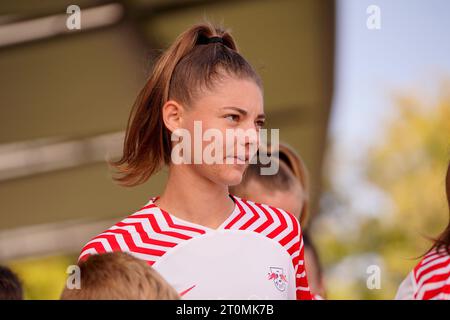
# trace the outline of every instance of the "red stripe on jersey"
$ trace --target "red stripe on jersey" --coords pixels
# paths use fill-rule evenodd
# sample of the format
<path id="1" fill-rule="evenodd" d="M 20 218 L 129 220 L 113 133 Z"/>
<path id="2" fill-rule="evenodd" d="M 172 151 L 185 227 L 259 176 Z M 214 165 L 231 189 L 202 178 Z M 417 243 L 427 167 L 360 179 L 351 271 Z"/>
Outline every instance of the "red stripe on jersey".
<path id="1" fill-rule="evenodd" d="M 431 290 L 442 290 L 442 288 L 445 284 L 446 280 L 449 279 L 450 274 L 449 273 L 448 267 L 450 264 L 450 260 L 447 260 L 446 263 L 442 264 L 439 268 L 434 269 L 434 270 L 427 273 L 427 275 L 431 275 L 430 277 L 421 283 L 420 282 L 419 292 L 424 289 L 426 290 L 423 296 L 423 299 L 427 299 L 426 296 L 428 296 L 428 291 L 424 287 L 428 285 L 431 285 L 441 283 L 441 285 L 437 288 Z M 419 281 L 424 278 L 418 279 L 418 283 Z"/>
<path id="2" fill-rule="evenodd" d="M 292 255 L 297 251 L 300 249 L 301 237 L 299 237 L 299 241 L 294 243 L 288 250 L 287 248 L 288 253 L 291 255 Z"/>
<path id="3" fill-rule="evenodd" d="M 296 295 L 296 299 L 299 300 L 313 300 L 313 298 L 310 292 L 309 288 L 306 290 L 297 290 Z"/>
<path id="4" fill-rule="evenodd" d="M 199 233 L 200 234 L 204 234 L 205 232 L 204 230 L 188 226 L 185 226 L 174 223 L 172 218 L 171 218 L 169 213 L 155 205 L 156 204 L 152 203 L 148 205 L 143 207 L 140 211 L 147 209 L 155 208 L 159 210 L 162 214 L 169 226 L 175 229 L 190 231 Z M 156 197 L 151 200 L 154 201 L 160 197 Z M 140 215 L 141 214 L 137 213 L 132 216 Z"/>
<path id="5" fill-rule="evenodd" d="M 143 227 L 140 223 L 136 222 L 137 223 L 125 222 L 120 222 L 115 225 L 121 227 L 128 226 L 134 226 L 137 232 L 141 238 L 144 243 L 150 244 L 167 247 L 173 247 L 177 245 L 177 243 L 160 240 L 150 238 L 147 233 L 143 228 Z"/>
<path id="6" fill-rule="evenodd" d="M 289 255 L 290 253 L 290 256 L 293 256 L 294 253 L 300 250 L 300 241 L 297 242 L 295 242 L 288 250 Z M 297 256 L 293 258 L 293 261 L 294 267 L 297 266 L 298 263 L 300 259 L 300 255 L 297 255 Z"/>
<path id="7" fill-rule="evenodd" d="M 229 223 L 223 228 L 225 229 L 229 229 L 238 221 L 244 216 L 246 212 L 243 209 L 240 205 L 239 203 L 239 199 L 236 199 L 234 196 L 233 198 L 240 211 L 239 215 L 238 215 Z"/>
<path id="8" fill-rule="evenodd" d="M 441 287 L 439 287 L 435 289 L 429 290 L 428 290 L 423 294 L 422 299 L 425 300 L 429 300 L 435 298 L 440 294 L 442 293 L 446 294 L 446 293 L 450 292 L 450 285 L 445 284 Z"/>
<path id="9" fill-rule="evenodd" d="M 420 275 L 418 270 L 423 268 L 425 270 L 420 271 L 420 273 L 421 273 L 426 270 L 426 266 L 435 261 L 438 259 L 443 258 L 444 256 L 436 254 L 431 258 L 430 256 L 426 257 L 417 265 L 415 269 L 415 273 L 416 277 L 419 277 Z"/>
<path id="10" fill-rule="evenodd" d="M 244 200 L 242 200 L 245 205 L 252 211 L 253 215 L 246 223 L 239 228 L 239 230 L 245 230 L 249 228 L 255 221 L 257 221 L 260 216 L 259 215 L 255 209 L 254 210 L 253 206 L 246 201 Z M 238 205 L 241 212 L 244 211 L 238 201 L 237 200 L 237 205 Z"/>
<path id="11" fill-rule="evenodd" d="M 115 251 L 120 251 L 122 250 L 114 235 L 106 234 L 101 234 L 98 236 L 96 236 L 93 240 L 100 238 L 102 238 L 106 240 L 114 252 Z"/>
<path id="12" fill-rule="evenodd" d="M 157 233 L 163 234 L 169 236 L 185 240 L 187 240 L 193 238 L 189 236 L 184 234 L 172 231 L 163 231 L 160 227 L 156 219 L 152 213 L 150 214 L 140 214 L 132 215 L 132 217 L 147 218 L 149 221 L 151 225 L 153 230 Z"/>
<path id="13" fill-rule="evenodd" d="M 298 262 L 294 263 L 294 267 L 297 266 L 296 271 L 296 283 L 297 289 L 296 294 L 297 300 L 312 300 L 313 298 L 310 291 L 308 284 L 307 276 L 304 261 L 304 250 L 303 247 L 300 251 L 298 258 L 293 259 L 297 261 Z M 303 260 L 303 264 L 298 263 Z"/>
<path id="14" fill-rule="evenodd" d="M 421 278 L 422 279 L 425 274 L 429 274 L 434 272 L 438 272 L 439 270 L 449 266 L 450 263 L 450 259 L 447 259 L 443 261 L 432 266 L 423 271 L 426 273 L 422 273 L 422 274 L 418 279 L 419 282 Z"/>
<path id="15" fill-rule="evenodd" d="M 286 220 L 283 215 L 277 208 L 271 207 L 271 209 L 275 212 L 279 219 L 281 223 L 281 225 L 279 226 L 269 234 L 266 236 L 272 239 L 277 236 L 287 228 L 287 224 Z"/>
<path id="16" fill-rule="evenodd" d="M 295 217 L 291 215 L 289 215 L 289 217 L 291 220 L 293 225 L 293 229 L 292 232 L 287 235 L 287 236 L 280 240 L 280 244 L 283 246 L 284 246 L 294 239 L 294 238 L 300 234 L 301 237 L 301 230 L 299 233 L 298 223 Z"/>
<path id="17" fill-rule="evenodd" d="M 89 243 L 83 248 L 82 253 L 80 256 L 79 260 L 82 261 L 86 260 L 90 255 L 91 254 L 82 254 L 86 251 L 90 249 L 94 249 L 98 254 L 107 252 L 102 243 L 98 242 L 92 242 L 90 243 Z"/>
<path id="18" fill-rule="evenodd" d="M 437 298 L 441 293 L 445 294 L 448 286 L 450 285 L 448 281 L 450 278 L 450 258 L 446 253 L 434 251 L 426 255 L 418 265 L 414 269 L 414 275 L 415 281 L 418 287 L 412 296 L 416 299 L 420 299 L 427 300 Z M 430 277 L 425 280 L 422 280 L 426 277 Z M 442 261 L 437 261 L 438 259 L 442 259 Z M 437 286 L 434 289 L 433 286 Z"/>
<path id="19" fill-rule="evenodd" d="M 146 209 L 157 208 L 157 206 L 153 203 L 150 204 L 143 207 L 137 212 L 135 213 L 138 214 L 139 214 L 139 212 Z"/>
<path id="20" fill-rule="evenodd" d="M 274 221 L 272 216 L 262 205 L 258 203 L 254 203 L 258 208 L 262 210 L 265 215 L 267 219 L 263 224 L 256 229 L 255 228 L 255 232 L 260 233 L 262 232 L 270 226 Z"/>
<path id="21" fill-rule="evenodd" d="M 107 232 L 109 232 L 114 233 L 122 235 L 126 243 L 130 250 L 130 251 L 149 255 L 158 256 L 162 256 L 165 252 L 165 251 L 147 248 L 142 247 L 138 247 L 135 243 L 131 235 L 127 230 L 119 229 L 112 229 Z"/>
<path id="22" fill-rule="evenodd" d="M 161 209 L 160 210 L 169 226 L 170 227 L 177 229 L 189 231 L 196 232 L 200 234 L 205 234 L 205 231 L 197 228 L 175 224 L 169 214 L 165 211 Z"/>
<path id="23" fill-rule="evenodd" d="M 313 298 L 309 288 L 307 277 L 304 260 L 304 248 L 301 248 L 299 254 L 298 259 L 294 259 L 298 261 L 296 276 L 296 282 L 297 287 L 303 288 L 307 288 L 307 290 L 303 290 L 297 289 L 297 299 L 304 300 L 312 300 Z M 302 263 L 304 264 L 299 264 L 300 261 L 304 262 Z M 299 277 L 297 277 L 299 275 L 303 275 Z"/>
<path id="24" fill-rule="evenodd" d="M 448 279 L 449 275 L 448 273 L 443 273 L 439 274 L 436 274 L 430 277 L 430 278 L 423 282 L 422 286 L 424 286 L 428 284 L 438 283 L 440 282 L 444 282 Z M 444 286 L 444 283 L 443 284 Z"/>
<path id="25" fill-rule="evenodd" d="M 429 263 L 424 264 L 426 265 L 420 265 L 419 263 L 419 268 L 415 267 L 415 277 L 418 283 L 422 277 L 427 274 L 445 266 L 448 265 L 449 261 L 448 257 L 443 256 L 441 255 L 437 255 L 437 258 L 430 260 L 430 263 L 439 259 L 445 259 L 433 265 L 429 265 Z M 423 270 L 418 270 L 421 269 Z"/>
<path id="26" fill-rule="evenodd" d="M 446 294 L 450 294 L 450 283 L 446 283 L 446 284 L 443 289 L 442 292 Z"/>

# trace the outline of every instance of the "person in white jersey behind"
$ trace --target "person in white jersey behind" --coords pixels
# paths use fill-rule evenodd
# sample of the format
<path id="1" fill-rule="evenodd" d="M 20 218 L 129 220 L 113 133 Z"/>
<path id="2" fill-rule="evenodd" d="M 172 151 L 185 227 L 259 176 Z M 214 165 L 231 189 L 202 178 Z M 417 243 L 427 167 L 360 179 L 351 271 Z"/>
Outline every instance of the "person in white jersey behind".
<path id="1" fill-rule="evenodd" d="M 396 295 L 396 299 L 401 300 L 450 300 L 450 220 L 449 223 L 444 231 L 435 241 L 432 246 L 413 270 L 412 270 L 401 284 Z M 447 201 L 450 213 L 450 163 L 449 163 L 445 180 Z"/>
<path id="2" fill-rule="evenodd" d="M 308 235 L 307 230 L 309 219 L 310 188 L 309 183 L 309 176 L 307 168 L 300 156 L 291 147 L 281 142 L 278 147 L 274 147 L 271 151 L 274 152 L 274 161 L 279 161 L 279 169 L 275 175 L 261 175 L 261 167 L 268 166 L 258 162 L 249 166 L 244 174 L 242 182 L 238 185 L 230 187 L 231 193 L 258 203 L 265 203 L 275 207 L 279 207 L 293 214 L 300 222 L 303 232 L 303 242 L 305 253 L 305 264 L 310 290 L 316 300 L 323 300 L 326 295 L 323 273 L 318 253 L 312 241 Z"/>

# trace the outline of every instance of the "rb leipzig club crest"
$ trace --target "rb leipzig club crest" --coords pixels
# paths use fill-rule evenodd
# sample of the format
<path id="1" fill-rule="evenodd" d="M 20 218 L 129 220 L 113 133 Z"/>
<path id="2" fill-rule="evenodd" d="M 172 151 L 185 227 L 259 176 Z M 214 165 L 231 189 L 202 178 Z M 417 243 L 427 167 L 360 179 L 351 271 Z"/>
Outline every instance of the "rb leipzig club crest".
<path id="1" fill-rule="evenodd" d="M 275 286 L 278 290 L 282 292 L 286 290 L 287 284 L 287 277 L 285 273 L 284 272 L 283 268 L 277 267 L 269 267 L 270 271 L 268 274 L 268 280 L 273 280 Z"/>

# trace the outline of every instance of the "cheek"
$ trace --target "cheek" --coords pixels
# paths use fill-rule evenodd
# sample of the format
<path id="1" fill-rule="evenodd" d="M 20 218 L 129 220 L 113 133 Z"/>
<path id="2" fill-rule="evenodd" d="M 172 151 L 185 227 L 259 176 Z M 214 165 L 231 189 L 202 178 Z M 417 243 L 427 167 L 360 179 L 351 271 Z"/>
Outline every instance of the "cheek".
<path id="1" fill-rule="evenodd" d="M 214 149 L 218 151 L 218 152 L 222 152 L 226 150 L 226 121 L 217 117 L 212 117 L 211 115 L 193 114 L 186 119 L 184 128 L 190 132 L 191 138 L 191 145 L 193 149 L 194 143 L 198 146 L 203 150 L 209 146 L 209 150 Z"/>

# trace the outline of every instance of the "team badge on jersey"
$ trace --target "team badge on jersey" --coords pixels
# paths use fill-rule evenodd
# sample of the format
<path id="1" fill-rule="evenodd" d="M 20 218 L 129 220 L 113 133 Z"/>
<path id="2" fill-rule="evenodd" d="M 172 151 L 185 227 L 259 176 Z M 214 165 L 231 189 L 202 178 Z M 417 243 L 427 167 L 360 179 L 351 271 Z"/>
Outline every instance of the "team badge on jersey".
<path id="1" fill-rule="evenodd" d="M 268 274 L 268 280 L 273 280 L 275 286 L 279 291 L 283 292 L 286 288 L 288 283 L 286 274 L 284 272 L 283 268 L 277 267 L 269 267 L 270 271 Z"/>

